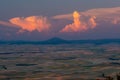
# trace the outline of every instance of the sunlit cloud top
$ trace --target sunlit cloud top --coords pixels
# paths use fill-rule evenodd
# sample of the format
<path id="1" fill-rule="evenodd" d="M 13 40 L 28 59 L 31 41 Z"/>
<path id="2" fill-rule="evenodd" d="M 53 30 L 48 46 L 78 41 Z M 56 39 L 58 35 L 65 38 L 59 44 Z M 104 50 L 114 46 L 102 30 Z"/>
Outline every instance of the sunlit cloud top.
<path id="1" fill-rule="evenodd" d="M 81 20 L 80 16 L 81 17 L 82 16 L 78 13 L 80 12 L 75 11 L 73 14 L 73 19 L 74 19 L 72 24 L 66 25 L 64 29 L 63 27 L 63 30 L 60 32 L 77 32 L 86 31 L 87 29 L 94 28 L 97 24 L 95 21 L 96 17 L 94 17 L 94 16 L 89 18 L 89 19 L 85 21 Z"/>
<path id="2" fill-rule="evenodd" d="M 11 23 L 16 25 L 22 29 L 20 30 L 26 30 L 31 32 L 32 31 L 36 30 L 40 32 L 44 31 L 48 31 L 50 27 L 50 23 L 48 21 L 46 17 L 38 16 L 32 16 L 28 17 L 25 17 L 27 18 L 21 17 L 16 17 L 9 20 Z"/>
<path id="3" fill-rule="evenodd" d="M 81 11 L 75 11 L 72 13 L 65 14 L 52 16 L 48 18 L 46 17 L 48 16 L 37 16 L 21 17 L 16 17 L 12 18 L 5 22 L 6 21 L 0 21 L 1 26 L 2 25 L 9 26 L 13 28 L 20 28 L 20 31 L 27 31 L 31 32 L 34 31 L 43 32 L 47 32 L 51 30 L 52 27 L 53 30 L 51 31 L 55 32 L 53 31 L 57 29 L 58 29 L 57 33 L 68 32 L 84 32 L 88 30 L 90 30 L 96 28 L 102 23 L 107 24 L 120 25 L 120 7 L 117 7 L 113 8 L 104 8 L 92 9 L 80 12 Z M 64 21 L 64 23 L 61 23 L 61 21 Z M 58 25 L 58 24 L 62 24 L 63 25 Z M 57 24 L 56 22 L 57 20 Z"/>

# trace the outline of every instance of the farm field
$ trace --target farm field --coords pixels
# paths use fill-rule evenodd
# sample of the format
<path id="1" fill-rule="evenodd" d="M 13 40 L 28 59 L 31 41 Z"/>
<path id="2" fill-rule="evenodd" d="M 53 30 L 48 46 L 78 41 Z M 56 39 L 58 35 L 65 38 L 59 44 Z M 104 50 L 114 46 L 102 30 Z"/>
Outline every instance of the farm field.
<path id="1" fill-rule="evenodd" d="M 116 74 L 116 73 L 120 72 L 120 45 L 118 44 L 106 44 L 102 45 L 84 44 L 69 44 L 49 45 L 35 45 L 23 44 L 21 45 L 1 45 L 0 48 L 0 80 L 94 80 L 102 76 L 103 72 L 105 75 L 109 75 L 114 77 Z"/>

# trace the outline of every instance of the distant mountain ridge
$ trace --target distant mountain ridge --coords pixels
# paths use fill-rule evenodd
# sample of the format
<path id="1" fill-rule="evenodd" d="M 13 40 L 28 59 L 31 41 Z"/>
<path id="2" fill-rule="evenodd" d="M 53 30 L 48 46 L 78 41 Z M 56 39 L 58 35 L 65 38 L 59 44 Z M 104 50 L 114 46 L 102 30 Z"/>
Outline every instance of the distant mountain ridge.
<path id="1" fill-rule="evenodd" d="M 42 44 L 40 45 L 54 44 L 52 45 L 57 44 L 99 44 L 97 45 L 102 44 L 108 44 L 113 43 L 120 44 L 120 39 L 104 39 L 90 40 L 66 40 L 56 37 L 43 41 L 0 41 L 0 44 L 40 44 L 38 45 Z"/>
<path id="2" fill-rule="evenodd" d="M 43 41 L 43 43 L 52 44 L 60 44 L 63 43 L 61 44 L 65 43 L 69 43 L 69 41 L 56 37 L 49 39 L 45 41 Z"/>

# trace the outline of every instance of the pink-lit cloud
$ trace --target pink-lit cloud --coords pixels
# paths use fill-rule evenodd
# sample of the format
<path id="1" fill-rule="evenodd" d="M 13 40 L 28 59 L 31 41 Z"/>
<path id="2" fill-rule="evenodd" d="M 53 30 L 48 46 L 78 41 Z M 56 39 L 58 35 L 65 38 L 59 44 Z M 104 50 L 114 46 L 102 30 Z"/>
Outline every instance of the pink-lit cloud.
<path id="1" fill-rule="evenodd" d="M 32 32 L 32 31 L 36 30 L 40 32 L 44 31 L 48 31 L 50 27 L 51 26 L 46 17 L 38 16 L 32 16 L 28 17 L 24 17 L 26 18 L 22 17 L 16 17 L 9 20 L 11 23 L 17 25 L 17 27 L 21 28 L 21 30 L 24 30 Z"/>
<path id="2" fill-rule="evenodd" d="M 85 31 L 93 29 L 98 27 L 99 23 L 100 25 L 104 23 L 105 24 L 120 25 L 120 7 L 116 7 L 114 8 L 104 8 L 92 9 L 80 12 L 75 11 L 73 14 L 71 13 L 60 15 L 53 16 L 48 18 L 47 17 L 39 16 L 20 17 L 16 17 L 12 18 L 5 22 L 6 21 L 0 21 L 0 25 L 3 25 L 11 27 L 17 28 L 21 29 L 18 31 L 22 32 L 20 31 L 26 31 L 33 32 L 31 31 L 45 32 L 43 31 L 47 32 L 47 31 L 59 33 L 60 31 L 60 33 L 65 32 L 85 32 Z"/>
<path id="3" fill-rule="evenodd" d="M 73 14 L 73 23 L 71 24 L 66 25 L 65 28 L 64 28 L 59 32 L 77 32 L 86 31 L 87 29 L 94 28 L 97 24 L 95 21 L 96 17 L 95 16 L 90 18 L 88 21 L 82 21 L 80 16 L 82 16 L 78 13 L 80 12 L 75 11 Z"/>
<path id="4" fill-rule="evenodd" d="M 9 22 L 1 21 L 0 20 L 0 25 L 11 26 L 15 27 L 17 25 L 15 25 Z"/>
<path id="5" fill-rule="evenodd" d="M 93 16 L 89 19 L 89 23 L 88 26 L 92 28 L 95 28 L 97 25 L 96 20 L 95 22 L 96 17 L 94 16 Z"/>
<path id="6" fill-rule="evenodd" d="M 73 22 L 72 24 L 66 24 L 66 26 L 59 32 L 78 32 L 85 31 L 87 30 L 96 28 L 97 26 L 98 25 L 102 23 L 106 24 L 119 25 L 120 25 L 120 7 L 116 7 L 112 8 L 104 8 L 92 9 L 85 11 L 81 12 L 77 12 L 80 14 L 79 21 L 80 25 L 79 23 L 79 29 L 76 25 L 75 27 L 75 21 L 72 19 L 74 18 L 72 14 L 66 14 L 53 16 L 53 19 L 57 19 L 58 20 L 63 19 L 71 21 L 70 20 L 74 21 Z"/>
<path id="7" fill-rule="evenodd" d="M 114 8 L 101 8 L 88 10 L 81 13 L 82 15 L 87 16 L 96 16 L 98 23 L 101 22 L 105 22 L 113 24 L 120 24 L 120 7 L 116 7 Z"/>

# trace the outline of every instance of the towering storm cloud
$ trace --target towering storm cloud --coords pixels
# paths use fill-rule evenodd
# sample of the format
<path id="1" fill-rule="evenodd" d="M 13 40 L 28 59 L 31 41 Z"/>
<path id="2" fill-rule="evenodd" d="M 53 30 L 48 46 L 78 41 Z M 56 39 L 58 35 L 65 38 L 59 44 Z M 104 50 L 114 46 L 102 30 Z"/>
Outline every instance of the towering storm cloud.
<path id="1" fill-rule="evenodd" d="M 12 24 L 14 24 L 18 27 L 22 29 L 20 30 L 26 30 L 31 32 L 32 31 L 36 30 L 40 32 L 44 31 L 48 31 L 50 27 L 50 23 L 48 21 L 46 17 L 38 16 L 31 16 L 29 17 L 25 17 L 27 18 L 21 17 L 16 17 L 9 20 Z"/>
<path id="2" fill-rule="evenodd" d="M 47 31 L 54 33 L 54 32 L 56 33 L 69 32 L 67 33 L 72 32 L 83 32 L 100 27 L 101 26 L 108 25 L 106 24 L 114 26 L 115 25 L 120 25 L 120 7 L 116 7 L 114 8 L 104 8 L 92 9 L 85 11 L 81 12 L 75 11 L 71 14 L 72 13 L 66 14 L 53 16 L 48 18 L 47 17 L 39 16 L 20 17 L 17 17 L 11 18 L 7 21 L 1 21 L 0 19 L 0 25 L 8 26 L 12 28 L 16 28 L 20 29 L 19 31 L 21 32 L 26 31 L 33 32 L 31 31 L 45 32 L 49 32 Z"/>
<path id="3" fill-rule="evenodd" d="M 66 25 L 65 28 L 64 28 L 59 32 L 79 32 L 84 31 L 90 28 L 94 28 L 97 24 L 95 21 L 96 17 L 95 16 L 91 17 L 88 21 L 82 21 L 81 18 L 81 14 L 80 16 L 79 12 L 75 11 L 73 13 L 73 23 L 71 24 Z"/>

